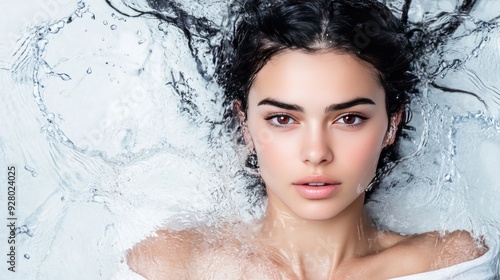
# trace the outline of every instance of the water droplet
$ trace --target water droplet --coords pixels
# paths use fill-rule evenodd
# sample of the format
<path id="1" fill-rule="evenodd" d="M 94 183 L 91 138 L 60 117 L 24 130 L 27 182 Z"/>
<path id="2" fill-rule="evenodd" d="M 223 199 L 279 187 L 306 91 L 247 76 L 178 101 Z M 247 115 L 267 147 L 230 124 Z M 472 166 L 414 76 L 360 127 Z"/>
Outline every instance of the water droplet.
<path id="1" fill-rule="evenodd" d="M 110 26 L 111 31 L 112 30 L 114 30 L 118 27 L 117 26 L 113 24 L 113 25 Z"/>
<path id="2" fill-rule="evenodd" d="M 111 16 L 115 19 L 121 21 L 126 21 L 126 20 L 125 18 L 114 13 L 112 13 Z"/>
<path id="3" fill-rule="evenodd" d="M 87 74 L 91 74 L 92 73 L 92 69 L 93 68 L 89 67 L 88 68 L 86 71 Z"/>
<path id="4" fill-rule="evenodd" d="M 21 225 L 23 226 L 18 227 L 15 229 L 16 235 L 23 234 L 25 233 L 26 234 L 30 237 L 33 237 L 33 231 L 25 225 Z"/>
<path id="5" fill-rule="evenodd" d="M 103 25 L 108 25 L 108 23 L 105 19 L 103 22 Z"/>
<path id="6" fill-rule="evenodd" d="M 55 23 L 50 26 L 49 27 L 48 31 L 51 33 L 58 33 L 60 29 L 61 29 L 65 26 L 65 22 L 62 20 L 59 21 Z"/>
<path id="7" fill-rule="evenodd" d="M 140 36 L 142 35 L 142 32 L 139 30 L 135 33 Z"/>
<path id="8" fill-rule="evenodd" d="M 168 25 L 168 23 L 164 22 L 160 24 L 159 23 L 158 28 L 159 30 L 165 33 L 167 33 Z"/>
<path id="9" fill-rule="evenodd" d="M 24 168 L 26 168 L 24 169 L 31 173 L 32 177 L 36 177 L 38 175 L 37 171 L 33 168 L 27 165 L 26 164 Z"/>
<path id="10" fill-rule="evenodd" d="M 452 182 L 453 180 L 452 181 L 452 176 L 450 174 L 446 174 L 444 179 L 445 179 L 446 182 Z"/>
<path id="11" fill-rule="evenodd" d="M 24 257 L 26 259 L 30 259 L 30 256 L 27 254 L 25 254 Z"/>
<path id="12" fill-rule="evenodd" d="M 147 39 L 142 39 L 139 41 L 138 42 L 139 45 L 144 43 L 146 40 Z"/>
<path id="13" fill-rule="evenodd" d="M 65 197 L 66 196 L 61 196 L 60 200 L 62 201 L 60 202 L 64 202 L 66 200 Z"/>

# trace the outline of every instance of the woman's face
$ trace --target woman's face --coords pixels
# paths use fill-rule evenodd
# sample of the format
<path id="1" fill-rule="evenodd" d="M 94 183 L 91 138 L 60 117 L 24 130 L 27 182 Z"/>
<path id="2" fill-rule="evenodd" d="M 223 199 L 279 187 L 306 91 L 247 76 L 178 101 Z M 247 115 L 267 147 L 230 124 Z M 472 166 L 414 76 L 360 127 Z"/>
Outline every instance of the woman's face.
<path id="1" fill-rule="evenodd" d="M 355 201 L 363 201 L 365 189 L 375 174 L 377 164 L 382 148 L 392 140 L 386 138 L 388 123 L 385 102 L 385 93 L 378 81 L 375 71 L 365 64 L 361 63 L 351 55 L 329 52 L 310 54 L 298 51 L 286 51 L 271 59 L 258 73 L 249 93 L 248 99 L 246 140 L 256 151 L 260 168 L 260 173 L 265 183 L 270 204 L 279 211 L 284 211 L 308 220 L 323 220 L 335 217 Z"/>

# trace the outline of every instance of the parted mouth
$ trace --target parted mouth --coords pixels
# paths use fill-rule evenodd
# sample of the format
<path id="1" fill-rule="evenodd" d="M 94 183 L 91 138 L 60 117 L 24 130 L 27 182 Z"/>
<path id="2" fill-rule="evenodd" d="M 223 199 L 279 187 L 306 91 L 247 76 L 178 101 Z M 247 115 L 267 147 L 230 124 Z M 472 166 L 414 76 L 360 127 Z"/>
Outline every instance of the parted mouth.
<path id="1" fill-rule="evenodd" d="M 308 176 L 301 179 L 293 183 L 293 185 L 299 185 L 318 186 L 337 185 L 341 182 L 337 180 L 328 176 L 322 175 L 314 175 L 312 176 Z"/>

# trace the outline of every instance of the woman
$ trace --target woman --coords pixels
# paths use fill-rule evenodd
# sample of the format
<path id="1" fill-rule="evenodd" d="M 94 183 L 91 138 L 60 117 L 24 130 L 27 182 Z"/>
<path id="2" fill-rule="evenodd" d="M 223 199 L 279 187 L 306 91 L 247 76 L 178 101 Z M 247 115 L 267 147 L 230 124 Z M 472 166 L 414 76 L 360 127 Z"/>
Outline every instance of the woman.
<path id="1" fill-rule="evenodd" d="M 402 27 L 386 7 L 376 1 L 324 0 L 289 1 L 252 1 L 245 6 L 246 12 L 238 26 L 234 40 L 234 54 L 224 60 L 223 76 L 228 102 L 232 102 L 234 115 L 240 121 L 242 136 L 250 151 L 250 156 L 262 179 L 268 199 L 266 213 L 263 219 L 254 225 L 229 225 L 221 229 L 207 228 L 173 232 L 164 230 L 134 247 L 128 256 L 128 263 L 132 270 L 149 279 L 385 279 L 399 277 L 435 279 L 452 277 L 493 277 L 493 272 L 484 266 L 492 255 L 466 232 L 458 231 L 440 235 L 436 232 L 410 236 L 403 236 L 377 229 L 363 210 L 366 192 L 377 184 L 386 164 L 397 157 L 394 144 L 408 120 L 406 106 L 414 86 L 414 79 L 410 73 L 410 48 Z"/>

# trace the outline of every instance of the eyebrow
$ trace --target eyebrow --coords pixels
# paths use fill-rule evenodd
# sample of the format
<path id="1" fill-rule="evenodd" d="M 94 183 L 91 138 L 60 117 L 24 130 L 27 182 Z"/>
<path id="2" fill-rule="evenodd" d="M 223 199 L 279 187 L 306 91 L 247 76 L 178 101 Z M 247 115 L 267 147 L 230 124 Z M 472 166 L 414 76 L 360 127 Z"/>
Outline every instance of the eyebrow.
<path id="1" fill-rule="evenodd" d="M 370 105 L 377 105 L 374 101 L 368 98 L 362 98 L 360 97 L 346 102 L 335 104 L 330 105 L 325 109 L 325 113 L 329 113 L 335 111 L 342 110 L 356 106 L 365 104 Z M 278 107 L 286 110 L 290 110 L 300 112 L 304 112 L 304 108 L 298 105 L 292 104 L 288 104 L 271 98 L 267 98 L 262 100 L 258 104 L 258 106 L 263 105 L 268 105 Z"/>

